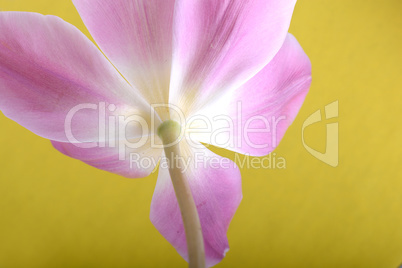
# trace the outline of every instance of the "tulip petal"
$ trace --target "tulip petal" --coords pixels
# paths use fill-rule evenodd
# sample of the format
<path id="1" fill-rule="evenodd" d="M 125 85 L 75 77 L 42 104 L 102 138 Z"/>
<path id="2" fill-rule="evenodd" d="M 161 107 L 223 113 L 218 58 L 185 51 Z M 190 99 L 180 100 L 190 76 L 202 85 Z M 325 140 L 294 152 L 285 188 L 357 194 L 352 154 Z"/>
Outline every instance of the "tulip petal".
<path id="1" fill-rule="evenodd" d="M 240 172 L 235 163 L 228 159 L 217 155 L 199 144 L 197 148 L 191 147 L 183 141 L 180 143 L 183 160 L 186 161 L 190 160 L 188 167 L 185 171 L 199 215 L 204 238 L 206 261 L 208 267 L 215 265 L 222 260 L 229 248 L 226 235 L 229 224 L 242 198 Z M 162 158 L 159 168 L 159 173 L 156 187 L 151 204 L 151 221 L 161 234 L 175 247 L 178 252 L 184 259 L 188 260 L 186 239 L 181 216 L 167 166 L 166 159 Z"/>
<path id="2" fill-rule="evenodd" d="M 185 115 L 190 111 L 196 110 L 229 89 L 239 87 L 261 70 L 276 54 L 285 40 L 296 0 L 219 0 L 177 0 L 173 30 L 174 32 L 173 55 L 170 102 L 182 108 Z"/>
<path id="3" fill-rule="evenodd" d="M 140 90 L 149 103 L 159 104 L 168 102 L 172 49 L 172 23 L 175 0 L 132 1 L 128 0 L 72 0 L 91 34 L 101 49 L 105 54 L 130 83 Z"/>
<path id="4" fill-rule="evenodd" d="M 280 51 L 268 65 L 239 89 L 232 91 L 211 103 L 203 109 L 193 114 L 193 116 L 200 115 L 205 117 L 204 121 L 210 122 L 210 132 L 196 130 L 200 128 L 205 128 L 204 123 L 194 121 L 192 132 L 188 138 L 245 154 L 260 156 L 266 155 L 274 150 L 295 118 L 305 98 L 311 83 L 311 65 L 309 59 L 295 38 L 289 34 Z"/>
<path id="5" fill-rule="evenodd" d="M 40 14 L 20 12 L 0 12 L 0 109 L 6 116 L 39 135 L 46 138 L 63 142 L 71 141 L 70 133 L 75 140 L 82 142 L 99 141 L 100 103 L 104 103 L 104 117 L 121 114 L 127 115 L 131 114 L 144 115 L 149 114 L 150 107 L 141 97 L 124 79 L 89 39 L 84 36 L 78 29 L 59 18 L 52 16 L 44 16 Z M 67 127 L 72 128 L 67 130 L 64 125 L 71 122 Z"/>
<path id="6" fill-rule="evenodd" d="M 162 153 L 162 149 L 155 148 L 151 147 L 151 141 L 149 138 L 145 144 L 137 148 L 119 147 L 118 146 L 112 147 L 99 147 L 98 144 L 93 144 L 93 148 L 81 148 L 76 146 L 75 144 L 52 141 L 53 146 L 62 153 L 70 157 L 80 160 L 85 163 L 96 168 L 124 176 L 128 178 L 141 178 L 150 175 L 157 165 Z"/>

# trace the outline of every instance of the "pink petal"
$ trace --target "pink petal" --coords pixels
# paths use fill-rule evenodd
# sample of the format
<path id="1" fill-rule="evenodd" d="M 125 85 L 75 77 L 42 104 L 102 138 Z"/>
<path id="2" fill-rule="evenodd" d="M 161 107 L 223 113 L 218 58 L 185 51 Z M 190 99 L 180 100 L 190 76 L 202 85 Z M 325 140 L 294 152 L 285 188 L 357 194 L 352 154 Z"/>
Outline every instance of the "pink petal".
<path id="1" fill-rule="evenodd" d="M 117 107 L 116 112 L 111 112 L 106 109 L 105 116 L 118 114 L 123 111 L 132 111 L 131 106 L 136 107 L 135 112 L 139 114 L 149 113 L 149 105 L 145 103 L 128 83 L 121 76 L 89 39 L 73 26 L 54 16 L 45 16 L 35 13 L 13 12 L 0 12 L 0 109 L 7 116 L 40 136 L 54 140 L 65 142 L 69 140 L 66 136 L 64 123 L 70 110 L 78 105 L 84 105 L 83 109 L 79 110 L 72 119 L 71 133 L 76 140 L 83 142 L 99 140 L 99 109 L 89 107 L 104 102 L 106 108 L 112 103 Z"/>
<path id="2" fill-rule="evenodd" d="M 273 0 L 219 0 L 179 0 L 176 5 L 174 25 L 173 62 L 170 101 L 180 107 L 185 109 L 185 114 L 192 109 L 198 109 L 220 94 L 233 87 L 237 88 L 257 73 L 273 58 L 280 48 L 286 36 L 296 0 L 285 0 L 281 1 Z"/>
<path id="3" fill-rule="evenodd" d="M 245 154 L 260 156 L 267 155 L 277 146 L 297 114 L 305 98 L 311 83 L 311 65 L 309 59 L 295 38 L 289 34 L 279 52 L 269 64 L 253 78 L 240 88 L 229 93 L 216 100 L 202 110 L 195 113 L 204 115 L 212 122 L 211 133 L 198 133 L 192 134 L 191 138 L 202 142 L 211 144 Z M 216 134 L 221 130 L 227 128 L 231 121 L 233 128 L 230 136 L 229 131 Z M 215 120 L 217 115 L 226 120 Z M 257 131 L 245 132 L 247 130 L 257 129 Z"/>
<path id="4" fill-rule="evenodd" d="M 68 156 L 82 161 L 87 164 L 99 169 L 121 175 L 128 178 L 140 178 L 148 176 L 155 168 L 161 156 L 162 149 L 151 148 L 150 139 L 145 145 L 136 149 L 126 148 L 123 152 L 124 159 L 120 159 L 120 152 L 118 147 L 108 147 L 80 148 L 74 145 L 74 144 L 52 141 L 53 146 L 62 153 Z"/>
<path id="5" fill-rule="evenodd" d="M 240 172 L 236 165 L 230 160 L 217 155 L 205 148 L 190 148 L 185 142 L 181 142 L 181 150 L 186 152 L 183 159 L 192 159 L 191 163 L 185 173 L 188 179 L 190 186 L 199 213 L 204 239 L 207 266 L 210 267 L 220 262 L 229 248 L 226 235 L 229 224 L 242 198 L 241 187 L 241 179 Z M 176 249 L 181 256 L 187 260 L 187 245 L 181 216 L 168 170 L 166 167 L 166 162 L 162 159 L 159 169 L 159 175 L 151 206 L 151 213 L 150 217 L 152 222 L 158 230 Z"/>
<path id="6" fill-rule="evenodd" d="M 72 0 L 89 31 L 101 49 L 128 81 L 140 90 L 149 103 L 167 103 L 171 64 L 172 50 L 172 23 L 175 0 L 132 1 L 128 0 Z"/>

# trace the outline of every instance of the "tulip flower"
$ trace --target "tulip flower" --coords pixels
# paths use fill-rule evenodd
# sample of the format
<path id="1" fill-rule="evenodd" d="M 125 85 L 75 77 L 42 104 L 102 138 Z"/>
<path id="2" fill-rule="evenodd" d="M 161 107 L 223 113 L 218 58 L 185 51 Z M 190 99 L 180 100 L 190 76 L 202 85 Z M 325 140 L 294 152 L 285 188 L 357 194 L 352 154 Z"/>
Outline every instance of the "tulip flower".
<path id="1" fill-rule="evenodd" d="M 311 80 L 310 61 L 294 37 L 287 33 L 295 4 L 295 0 L 102 0 L 72 0 L 99 49 L 74 26 L 57 17 L 25 12 L 0 12 L 0 110 L 8 117 L 40 136 L 50 140 L 55 148 L 66 155 L 82 161 L 94 167 L 130 178 L 146 177 L 159 165 L 158 179 L 151 206 L 151 221 L 159 231 L 193 267 L 210 267 L 221 261 L 229 248 L 226 233 L 230 222 L 242 198 L 240 170 L 233 162 L 210 151 L 205 145 L 210 144 L 244 154 L 259 156 L 267 155 L 275 148 L 296 116 L 308 91 Z"/>

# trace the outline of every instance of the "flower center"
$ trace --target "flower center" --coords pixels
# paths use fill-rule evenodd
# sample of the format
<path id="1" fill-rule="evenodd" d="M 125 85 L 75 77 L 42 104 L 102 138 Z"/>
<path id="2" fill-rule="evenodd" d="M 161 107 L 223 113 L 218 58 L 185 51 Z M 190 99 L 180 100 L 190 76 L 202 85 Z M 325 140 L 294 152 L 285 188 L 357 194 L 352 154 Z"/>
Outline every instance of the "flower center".
<path id="1" fill-rule="evenodd" d="M 165 146 L 178 142 L 181 135 L 181 127 L 179 123 L 173 120 L 166 120 L 158 127 L 157 132 L 158 136 L 161 138 L 164 145 Z"/>

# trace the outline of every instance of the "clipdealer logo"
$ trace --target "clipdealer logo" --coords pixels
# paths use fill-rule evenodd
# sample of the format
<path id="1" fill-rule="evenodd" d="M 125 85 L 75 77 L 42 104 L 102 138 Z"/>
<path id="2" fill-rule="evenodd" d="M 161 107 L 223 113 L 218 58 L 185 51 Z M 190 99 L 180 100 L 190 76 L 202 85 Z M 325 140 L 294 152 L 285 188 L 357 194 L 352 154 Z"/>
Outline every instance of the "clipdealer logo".
<path id="1" fill-rule="evenodd" d="M 333 167 L 337 167 L 339 164 L 339 124 L 338 122 L 326 124 L 326 146 L 325 151 L 326 152 L 322 153 L 312 148 L 306 144 L 305 139 L 304 133 L 306 128 L 314 124 L 319 123 L 325 120 L 333 119 L 334 118 L 338 118 L 339 112 L 338 101 L 335 101 L 325 106 L 325 119 L 323 119 L 321 110 L 318 110 L 312 114 L 307 118 L 303 124 L 302 129 L 302 141 L 303 145 L 308 152 L 316 158 L 321 161 Z"/>

